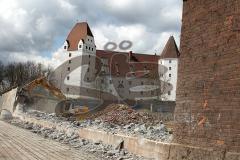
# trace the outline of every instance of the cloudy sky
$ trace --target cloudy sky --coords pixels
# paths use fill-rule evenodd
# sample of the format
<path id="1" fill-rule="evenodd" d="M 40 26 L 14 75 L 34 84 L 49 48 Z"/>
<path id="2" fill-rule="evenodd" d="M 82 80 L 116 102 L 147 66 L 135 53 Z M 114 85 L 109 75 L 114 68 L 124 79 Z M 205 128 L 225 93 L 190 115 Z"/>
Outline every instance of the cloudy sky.
<path id="1" fill-rule="evenodd" d="M 134 43 L 131 49 L 135 52 L 152 54 L 156 53 L 160 54 L 169 36 L 173 34 L 178 44 L 179 44 L 181 21 L 182 0 L 0 0 L 0 59 L 6 63 L 10 61 L 22 61 L 31 60 L 44 63 L 54 64 L 56 65 L 62 53 L 61 48 L 65 40 L 68 33 L 77 21 L 87 21 L 89 24 L 94 35 L 96 44 L 98 49 L 102 49 L 105 44 L 109 41 L 119 43 L 123 40 L 130 40 Z"/>

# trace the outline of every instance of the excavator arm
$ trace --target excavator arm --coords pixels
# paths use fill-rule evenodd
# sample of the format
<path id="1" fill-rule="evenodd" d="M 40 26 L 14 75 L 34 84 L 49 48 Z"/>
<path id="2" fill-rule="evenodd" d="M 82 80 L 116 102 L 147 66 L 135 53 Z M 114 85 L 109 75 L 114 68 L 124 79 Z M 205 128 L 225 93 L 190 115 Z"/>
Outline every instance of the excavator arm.
<path id="1" fill-rule="evenodd" d="M 23 87 L 24 90 L 28 92 L 28 93 L 30 96 L 32 91 L 35 87 L 40 86 L 41 86 L 46 89 L 56 97 L 62 100 L 66 100 L 66 96 L 63 94 L 62 93 L 60 90 L 60 89 L 57 88 L 53 85 L 49 83 L 45 77 L 41 77 L 37 79 L 36 79 L 33 81 L 27 84 Z"/>

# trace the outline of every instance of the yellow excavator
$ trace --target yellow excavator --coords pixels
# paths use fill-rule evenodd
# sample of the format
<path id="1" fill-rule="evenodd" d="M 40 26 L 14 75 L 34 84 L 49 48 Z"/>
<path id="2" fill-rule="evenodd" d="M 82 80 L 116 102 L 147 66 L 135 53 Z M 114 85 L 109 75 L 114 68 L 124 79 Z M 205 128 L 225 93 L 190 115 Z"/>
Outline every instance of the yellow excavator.
<path id="1" fill-rule="evenodd" d="M 74 100 L 72 99 L 68 99 L 61 91 L 61 90 L 56 87 L 49 82 L 46 77 L 40 77 L 27 84 L 23 86 L 19 92 L 17 100 L 17 102 L 22 102 L 22 103 L 26 102 L 26 100 L 31 98 L 33 96 L 48 98 L 40 93 L 33 93 L 34 88 L 38 87 L 42 87 L 47 90 L 55 97 L 59 100 L 59 103 L 56 105 L 55 110 L 56 114 L 59 115 L 66 115 L 64 116 L 70 115 L 74 115 L 78 114 L 87 113 L 89 110 L 89 108 L 85 106 L 77 106 L 73 104 Z"/>

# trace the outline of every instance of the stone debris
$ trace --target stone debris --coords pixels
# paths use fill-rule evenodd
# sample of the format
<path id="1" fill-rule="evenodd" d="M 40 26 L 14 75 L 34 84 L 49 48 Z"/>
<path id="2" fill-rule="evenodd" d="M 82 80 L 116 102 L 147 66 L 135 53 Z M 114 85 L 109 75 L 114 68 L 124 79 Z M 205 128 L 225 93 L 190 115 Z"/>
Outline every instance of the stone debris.
<path id="1" fill-rule="evenodd" d="M 105 122 L 110 123 L 121 125 L 126 125 L 130 123 L 154 123 L 156 119 L 157 118 L 153 116 L 148 113 L 144 112 L 138 112 L 126 105 L 120 104 L 112 104 L 108 106 L 103 110 L 97 113 L 90 116 L 89 119 L 100 119 L 100 120 Z"/>
<path id="2" fill-rule="evenodd" d="M 117 144 L 113 146 L 105 145 L 101 142 L 91 142 L 85 139 L 81 139 L 78 135 L 78 130 L 81 128 L 86 128 L 95 129 L 106 132 L 114 134 L 122 134 L 130 136 L 139 137 L 157 141 L 166 142 L 171 142 L 173 137 L 172 135 L 172 131 L 167 128 L 162 121 L 155 121 L 153 116 L 147 113 L 138 112 L 124 105 L 112 105 L 104 110 L 96 113 L 92 115 L 86 119 L 81 121 L 77 121 L 70 117 L 60 117 L 53 113 L 51 114 L 30 110 L 19 115 L 20 118 L 15 118 L 11 120 L 8 120 L 8 122 L 26 129 L 31 130 L 31 132 L 41 135 L 45 138 L 49 138 L 61 142 L 59 143 L 68 144 L 77 149 L 80 148 L 85 151 L 93 153 L 103 158 L 112 159 L 137 159 L 142 160 L 142 157 L 138 157 L 134 155 L 129 153 L 124 149 L 123 150 L 124 141 L 121 141 Z M 43 120 L 56 125 L 58 129 L 49 127 L 47 128 L 31 123 L 21 120 L 21 117 L 26 117 L 33 118 L 39 120 Z"/>
<path id="3" fill-rule="evenodd" d="M 171 130 L 166 127 L 162 121 L 153 121 L 151 116 L 148 114 L 139 113 L 135 111 L 131 111 L 129 116 L 128 114 L 130 109 L 125 106 L 121 105 L 115 105 L 114 107 L 110 107 L 111 109 L 106 110 L 112 110 L 112 108 L 115 108 L 115 111 L 110 111 L 103 115 L 103 112 L 97 116 L 93 115 L 98 118 L 93 119 L 93 117 L 82 121 L 74 121 L 70 118 L 58 117 L 54 114 L 49 114 L 37 111 L 30 111 L 25 113 L 25 116 L 33 117 L 40 120 L 42 119 L 51 122 L 56 123 L 64 128 L 74 130 L 81 128 L 91 128 L 100 130 L 114 134 L 120 133 L 127 135 L 143 137 L 152 140 L 164 142 L 171 142 L 173 137 Z M 141 121 L 141 115 L 144 115 L 144 120 Z M 115 112 L 119 112 L 118 116 L 114 116 Z M 121 109 L 116 110 L 116 106 Z M 123 124 L 117 122 L 124 121 Z M 129 117 L 135 117 L 133 120 Z M 129 119 L 128 123 L 125 123 Z"/>

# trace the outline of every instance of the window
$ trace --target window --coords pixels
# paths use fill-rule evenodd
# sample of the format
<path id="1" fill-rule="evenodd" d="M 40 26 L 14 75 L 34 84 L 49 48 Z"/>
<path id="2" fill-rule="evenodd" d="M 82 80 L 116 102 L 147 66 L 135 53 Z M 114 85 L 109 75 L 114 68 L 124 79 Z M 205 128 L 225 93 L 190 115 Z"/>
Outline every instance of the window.
<path id="1" fill-rule="evenodd" d="M 71 77 L 67 76 L 67 80 L 71 79 L 69 78 Z"/>
<path id="2" fill-rule="evenodd" d="M 173 68 L 169 67 L 169 71 L 170 70 Z"/>
<path id="3" fill-rule="evenodd" d="M 169 77 L 171 77 L 171 74 L 169 74 Z"/>
<path id="4" fill-rule="evenodd" d="M 69 64 L 73 61 L 69 60 Z"/>
<path id="5" fill-rule="evenodd" d="M 90 46 L 89 49 L 90 51 Z"/>
<path id="6" fill-rule="evenodd" d="M 173 61 L 169 60 L 169 64 L 170 63 Z"/>
<path id="7" fill-rule="evenodd" d="M 66 91 L 69 92 L 69 88 L 66 88 Z"/>
<path id="8" fill-rule="evenodd" d="M 69 53 L 69 57 L 73 56 L 71 55 L 73 54 Z"/>
<path id="9" fill-rule="evenodd" d="M 109 83 L 112 84 L 112 80 L 109 80 Z"/>
<path id="10" fill-rule="evenodd" d="M 93 47 L 92 50 L 93 52 Z"/>
<path id="11" fill-rule="evenodd" d="M 91 56 L 92 55 L 89 55 L 89 59 Z"/>
<path id="12" fill-rule="evenodd" d="M 92 40 L 91 41 L 92 43 Z"/>
<path id="13" fill-rule="evenodd" d="M 88 49 L 87 45 L 86 48 L 87 49 Z"/>
<path id="14" fill-rule="evenodd" d="M 70 71 L 70 67 L 69 68 L 68 66 L 67 71 Z"/>
<path id="15" fill-rule="evenodd" d="M 104 82 L 104 80 L 101 80 L 102 85 Z"/>
<path id="16" fill-rule="evenodd" d="M 88 67 L 87 72 L 89 72 L 89 68 Z"/>
<path id="17" fill-rule="evenodd" d="M 132 81 L 129 81 L 129 85 L 132 85 Z"/>
<path id="18" fill-rule="evenodd" d="M 131 94 L 131 91 L 129 89 L 129 94 Z"/>
<path id="19" fill-rule="evenodd" d="M 83 46 L 79 45 L 79 49 L 80 48 Z"/>
<path id="20" fill-rule="evenodd" d="M 168 91 L 168 95 L 171 95 L 171 91 Z"/>
<path id="21" fill-rule="evenodd" d="M 143 81 L 142 83 L 141 81 L 141 85 L 144 85 Z"/>
<path id="22" fill-rule="evenodd" d="M 87 81 L 89 81 L 89 78 L 87 76 Z"/>
<path id="23" fill-rule="evenodd" d="M 169 86 L 172 84 L 168 83 L 168 87 Z"/>
<path id="24" fill-rule="evenodd" d="M 143 95 L 143 91 L 139 92 L 142 94 L 140 95 Z"/>
<path id="25" fill-rule="evenodd" d="M 90 66 L 90 61 L 88 63 Z"/>
<path id="26" fill-rule="evenodd" d="M 67 49 L 67 46 L 64 46 L 64 49 Z"/>

